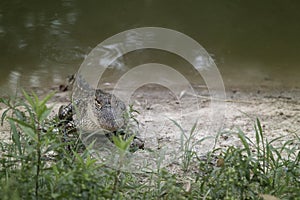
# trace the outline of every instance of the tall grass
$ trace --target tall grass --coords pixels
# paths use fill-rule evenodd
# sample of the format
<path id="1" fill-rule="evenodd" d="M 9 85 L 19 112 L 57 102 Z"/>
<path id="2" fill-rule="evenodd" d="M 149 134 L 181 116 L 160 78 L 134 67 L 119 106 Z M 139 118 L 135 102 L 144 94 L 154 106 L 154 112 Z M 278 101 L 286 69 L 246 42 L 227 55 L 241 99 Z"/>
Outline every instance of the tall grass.
<path id="1" fill-rule="evenodd" d="M 241 130 L 230 133 L 237 135 L 242 143 L 242 147 L 231 146 L 223 149 L 215 149 L 203 156 L 193 151 L 192 139 L 196 133 L 194 128 L 187 133 L 177 124 L 182 133 L 182 148 L 183 154 L 181 166 L 182 173 L 173 173 L 167 168 L 161 168 L 151 171 L 147 170 L 147 173 L 139 174 L 122 171 L 122 160 L 128 149 L 130 142 L 117 137 L 113 139 L 119 150 L 120 164 L 118 168 L 112 169 L 103 164 L 99 164 L 89 153 L 89 147 L 78 154 L 78 142 L 74 140 L 65 141 L 59 128 L 57 120 L 49 119 L 50 108 L 45 105 L 52 95 L 40 100 L 35 94 L 29 94 L 23 92 L 25 100 L 0 98 L 0 102 L 6 105 L 7 109 L 1 117 L 2 123 L 9 123 L 11 132 L 9 141 L 0 141 L 0 199 L 7 199 L 254 199 L 274 197 L 282 199 L 300 199 L 300 156 L 299 152 L 300 138 L 296 133 L 294 139 L 287 140 L 280 146 L 275 146 L 275 142 L 285 138 L 279 137 L 270 141 L 265 137 L 260 121 L 256 120 L 254 128 L 255 141 L 251 141 Z"/>

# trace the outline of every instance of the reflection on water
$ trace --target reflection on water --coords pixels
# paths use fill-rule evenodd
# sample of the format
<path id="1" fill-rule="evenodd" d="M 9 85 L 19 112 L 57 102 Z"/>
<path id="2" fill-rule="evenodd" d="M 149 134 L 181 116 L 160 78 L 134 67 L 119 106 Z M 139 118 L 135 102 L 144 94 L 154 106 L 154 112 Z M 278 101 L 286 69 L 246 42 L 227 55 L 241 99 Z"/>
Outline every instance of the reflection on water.
<path id="1" fill-rule="evenodd" d="M 16 71 L 12 71 L 9 75 L 9 89 L 13 91 L 15 91 L 18 85 L 21 74 L 20 73 Z"/>
<path id="2" fill-rule="evenodd" d="M 117 33 L 128 29 L 145 26 L 158 26 L 178 30 L 194 38 L 211 53 L 224 77 L 226 84 L 241 85 L 257 85 L 267 83 L 276 83 L 280 86 L 296 86 L 300 85 L 299 77 L 300 73 L 300 58 L 298 54 L 300 50 L 299 36 L 300 32 L 300 12 L 298 12 L 300 5 L 297 1 L 251 1 L 247 2 L 238 0 L 213 2 L 191 1 L 180 2 L 151 0 L 129 1 L 103 1 L 55 0 L 46 2 L 10 0 L 12 1 L 0 1 L 0 71 L 1 75 L 0 84 L 0 93 L 6 92 L 8 88 L 13 91 L 17 86 L 46 87 L 63 82 L 67 75 L 76 72 L 84 58 L 99 42 Z M 123 68 L 120 64 L 118 69 Z"/>
<path id="3" fill-rule="evenodd" d="M 48 87 L 54 84 L 58 84 L 63 82 L 66 75 L 74 73 L 88 52 L 90 48 L 86 46 L 81 46 L 79 42 L 71 35 L 74 31 L 73 26 L 77 20 L 78 11 L 75 4 L 70 1 L 53 1 L 50 3 L 45 3 L 16 1 L 2 2 L 0 8 L 0 42 L 1 46 L 0 53 L 0 60 L 1 66 L 0 71 L 3 76 L 0 82 L 0 92 L 6 92 L 9 88 L 13 93 L 16 87 Z"/>

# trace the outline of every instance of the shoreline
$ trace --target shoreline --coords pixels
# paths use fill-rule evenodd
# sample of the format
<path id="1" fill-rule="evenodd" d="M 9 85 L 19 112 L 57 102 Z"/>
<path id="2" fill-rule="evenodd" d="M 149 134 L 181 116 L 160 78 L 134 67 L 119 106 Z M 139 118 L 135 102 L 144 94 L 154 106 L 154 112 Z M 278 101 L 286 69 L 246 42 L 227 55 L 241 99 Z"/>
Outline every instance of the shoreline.
<path id="1" fill-rule="evenodd" d="M 270 88 L 248 89 L 248 91 L 235 88 L 231 88 L 226 91 L 227 99 L 223 102 L 226 106 L 226 111 L 223 132 L 220 136 L 217 145 L 218 147 L 239 146 L 240 142 L 236 135 L 228 135 L 225 133 L 236 132 L 239 127 L 251 140 L 255 140 L 254 123 L 256 119 L 260 120 L 264 132 L 264 136 L 270 141 L 281 136 L 287 136 L 276 142 L 276 146 L 281 145 L 286 139 L 295 137 L 294 134 L 299 134 L 300 130 L 300 88 L 295 88 L 288 90 L 271 90 Z M 174 128 L 174 124 L 167 122 L 163 115 L 174 117 L 176 119 L 182 118 L 179 113 L 179 108 L 184 111 L 191 107 L 192 98 L 187 95 L 182 98 L 180 104 L 174 96 L 164 88 L 151 87 L 138 89 L 133 96 L 134 107 L 142 114 L 138 118 L 142 125 L 142 137 L 150 141 L 145 146 L 154 150 L 160 146 L 173 146 L 176 148 L 173 144 L 174 135 L 178 134 L 178 129 Z M 211 134 L 207 128 L 207 124 L 211 123 L 206 117 L 209 110 L 209 100 L 207 99 L 200 99 L 198 112 L 195 118 L 199 118 L 199 123 L 197 129 L 201 134 L 194 140 L 199 140 L 206 134 Z M 68 90 L 64 92 L 56 92 L 48 104 L 54 106 L 50 116 L 57 114 L 59 107 L 70 103 L 70 94 Z M 4 126 L 0 127 L 1 139 L 7 140 L 9 131 L 8 124 L 4 124 Z M 194 118 L 191 114 L 183 125 L 188 125 L 185 127 L 191 127 L 191 122 Z M 209 94 L 207 90 L 203 90 L 200 95 L 206 96 Z M 58 90 L 56 87 L 50 87 L 47 92 Z M 4 110 L 3 105 L 0 105 L 1 110 L 0 114 L 1 116 Z M 200 152 L 205 152 L 207 149 L 202 146 Z M 44 96 L 38 92 L 38 97 Z M 184 127 L 187 131 L 189 129 Z"/>

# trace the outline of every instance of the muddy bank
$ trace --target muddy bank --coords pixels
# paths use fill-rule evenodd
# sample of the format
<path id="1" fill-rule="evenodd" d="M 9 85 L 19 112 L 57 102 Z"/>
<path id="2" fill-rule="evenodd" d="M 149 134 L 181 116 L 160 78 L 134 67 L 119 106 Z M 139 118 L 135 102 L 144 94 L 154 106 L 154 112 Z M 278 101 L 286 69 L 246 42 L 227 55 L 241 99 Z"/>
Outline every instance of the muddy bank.
<path id="1" fill-rule="evenodd" d="M 209 117 L 211 110 L 208 90 L 202 88 L 197 91 L 197 103 L 194 96 L 183 92 L 180 98 L 178 98 L 165 88 L 159 87 L 151 86 L 138 89 L 131 98 L 130 102 L 139 113 L 137 116 L 139 123 L 140 135 L 145 141 L 145 147 L 154 151 L 158 151 L 162 149 L 166 149 L 166 154 L 178 153 L 180 150 L 182 132 L 172 120 L 176 121 L 182 128 L 188 134 L 197 120 L 197 125 L 193 136 L 194 150 L 201 154 L 211 149 L 215 140 L 209 140 L 202 141 L 202 139 L 208 136 L 214 136 L 217 134 L 213 126 L 215 124 L 214 119 Z M 227 100 L 218 100 L 226 106 L 223 124 L 220 136 L 217 142 L 217 147 L 227 147 L 232 145 L 237 146 L 241 145 L 237 136 L 232 133 L 240 129 L 245 132 L 246 136 L 253 140 L 255 139 L 254 123 L 257 118 L 260 119 L 263 128 L 264 136 L 268 141 L 283 136 L 287 136 L 282 138 L 274 143 L 279 146 L 283 144 L 287 139 L 295 138 L 296 133 L 299 137 L 300 121 L 300 88 L 276 90 L 272 90 L 268 88 L 252 89 L 244 90 L 246 89 L 231 88 L 226 91 Z M 53 108 L 51 115 L 55 115 L 61 105 L 67 104 L 70 100 L 70 91 L 59 92 L 56 86 L 49 89 L 57 92 L 49 103 Z M 4 126 L 0 127 L 1 140 L 8 140 L 10 135 L 9 130 L 9 126 L 5 122 Z M 136 154 L 143 157 L 143 151 Z M 292 144 L 297 146 L 300 150 L 300 144 Z M 4 109 L 1 105 L 1 115 Z M 108 85 L 108 91 L 112 86 Z M 43 96 L 43 92 L 39 92 Z"/>

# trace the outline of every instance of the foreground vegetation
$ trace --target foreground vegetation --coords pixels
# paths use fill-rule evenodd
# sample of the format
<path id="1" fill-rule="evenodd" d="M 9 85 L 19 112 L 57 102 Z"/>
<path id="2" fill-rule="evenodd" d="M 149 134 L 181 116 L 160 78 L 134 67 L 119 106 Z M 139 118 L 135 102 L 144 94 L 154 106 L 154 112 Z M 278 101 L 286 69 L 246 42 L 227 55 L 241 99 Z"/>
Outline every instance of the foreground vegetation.
<path id="1" fill-rule="evenodd" d="M 51 109 L 46 106 L 46 102 L 50 99 L 50 95 L 40 101 L 34 94 L 30 95 L 24 92 L 25 102 L 18 99 L 11 99 L 1 98 L 0 102 L 6 105 L 7 109 L 1 117 L 1 122 L 9 122 L 11 131 L 9 141 L 0 141 L 0 189 L 1 199 L 257 199 L 262 198 L 266 199 L 276 197 L 282 199 L 300 199 L 300 155 L 299 151 L 300 139 L 296 133 L 294 139 L 287 141 L 279 147 L 274 147 L 274 142 L 284 138 L 279 138 L 269 141 L 265 137 L 259 120 L 253 125 L 256 136 L 256 141 L 250 141 L 241 130 L 230 134 L 237 134 L 243 146 L 239 148 L 232 146 L 225 149 L 215 149 L 205 155 L 205 159 L 193 152 L 191 148 L 185 148 L 181 162 L 182 174 L 173 174 L 166 168 L 160 168 L 144 173 L 132 173 L 110 168 L 97 162 L 89 153 L 88 148 L 78 153 L 81 144 L 78 139 L 66 140 L 57 128 L 58 121 L 47 119 Z M 120 155 L 124 154 L 128 150 L 129 142 L 115 139 L 116 144 L 120 149 Z M 190 146 L 188 137 L 184 145 Z"/>

